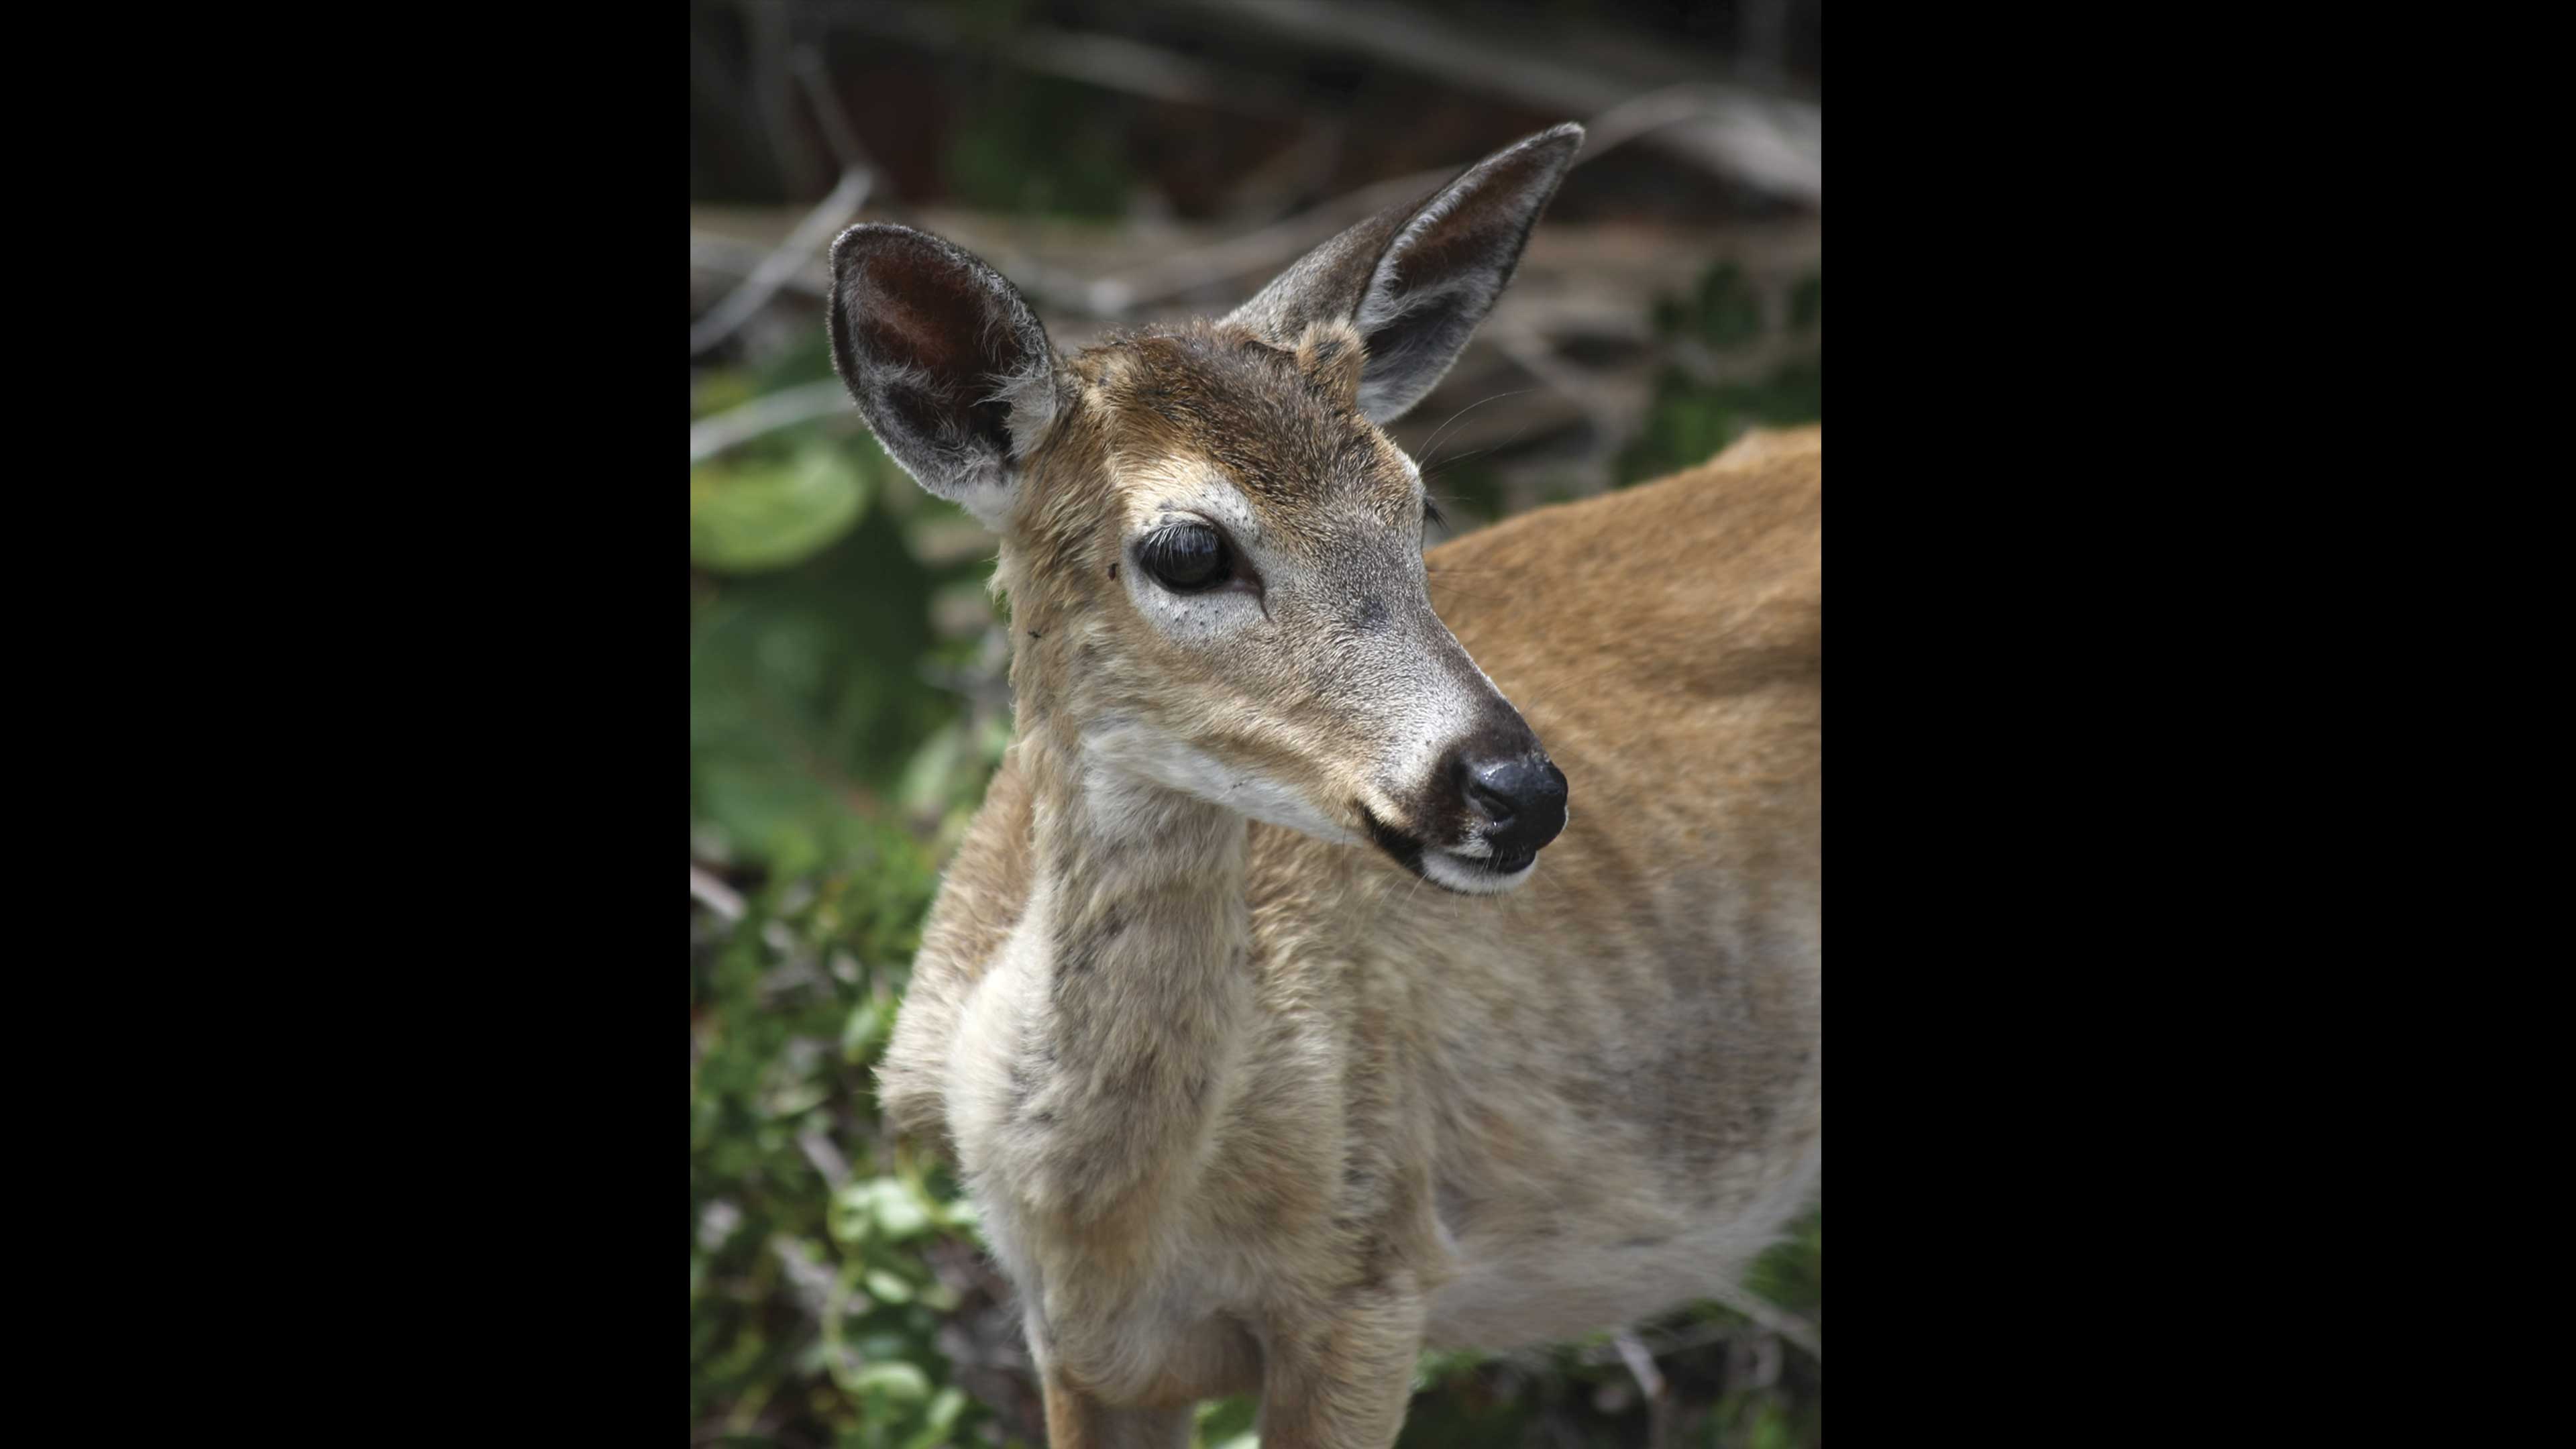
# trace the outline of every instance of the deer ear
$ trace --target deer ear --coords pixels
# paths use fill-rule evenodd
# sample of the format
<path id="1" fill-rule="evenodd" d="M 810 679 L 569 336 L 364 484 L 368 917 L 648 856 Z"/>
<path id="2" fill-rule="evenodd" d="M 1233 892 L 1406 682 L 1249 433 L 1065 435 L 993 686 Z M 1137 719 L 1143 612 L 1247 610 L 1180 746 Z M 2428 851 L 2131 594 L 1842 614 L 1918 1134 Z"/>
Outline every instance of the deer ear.
<path id="1" fill-rule="evenodd" d="M 1041 323 L 1011 284 L 979 259 L 939 237 L 891 224 L 861 224 L 841 233 L 831 249 L 833 288 L 827 323 L 837 372 L 885 449 L 927 490 L 964 506 L 997 530 L 1009 514 L 1023 460 L 1059 409 L 1061 397 L 1056 360 Z"/>
<path id="2" fill-rule="evenodd" d="M 1453 364 L 1515 270 L 1533 225 L 1552 196 L 1585 137 L 1582 126 L 1569 122 L 1526 139 L 1480 162 L 1422 202 L 1381 212 L 1320 245 L 1227 318 L 1280 346 L 1293 347 L 1312 324 L 1349 320 L 1362 335 L 1367 355 L 1359 384 L 1358 406 L 1372 421 L 1383 423 L 1402 415 L 1433 387 Z"/>

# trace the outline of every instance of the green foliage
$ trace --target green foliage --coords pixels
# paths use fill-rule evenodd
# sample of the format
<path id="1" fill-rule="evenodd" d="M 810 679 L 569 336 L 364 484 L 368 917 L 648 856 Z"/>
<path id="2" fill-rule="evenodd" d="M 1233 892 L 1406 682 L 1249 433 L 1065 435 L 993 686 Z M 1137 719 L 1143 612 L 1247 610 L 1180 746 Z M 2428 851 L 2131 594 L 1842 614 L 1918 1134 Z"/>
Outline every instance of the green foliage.
<path id="1" fill-rule="evenodd" d="M 903 830 L 861 820 L 838 834 L 839 853 L 827 869 L 754 894 L 739 922 L 696 915 L 691 956 L 691 1417 L 694 1430 L 715 1426 L 734 1444 L 829 1442 L 847 1449 L 924 1449 L 960 1441 L 988 1415 L 948 1378 L 936 1338 L 945 1314 L 959 1307 L 960 1289 L 934 1271 L 924 1246 L 941 1241 L 972 1245 L 973 1215 L 948 1182 L 888 1147 L 877 1123 L 869 1069 L 882 1051 L 936 873 L 927 851 Z"/>
<path id="2" fill-rule="evenodd" d="M 1665 370 L 1641 435 L 1620 457 L 1618 475 L 1623 484 L 1651 480 L 1706 461 L 1750 428 L 1820 422 L 1822 383 L 1820 339 L 1808 339 L 1821 323 L 1821 273 L 1802 278 L 1788 294 L 1785 319 L 1774 324 L 1757 292 L 1733 263 L 1713 267 L 1692 297 L 1658 307 L 1656 320 L 1662 335 L 1698 349 L 1723 371 L 1730 362 L 1759 357 L 1767 344 L 1781 360 L 1750 378 L 1701 378 L 1678 366 Z"/>
<path id="3" fill-rule="evenodd" d="M 837 449 L 816 445 L 804 449 L 787 462 L 711 463 L 692 469 L 690 481 L 690 556 L 693 564 L 724 573 L 751 573 L 772 570 L 804 561 L 848 532 L 868 500 L 867 476 Z"/>

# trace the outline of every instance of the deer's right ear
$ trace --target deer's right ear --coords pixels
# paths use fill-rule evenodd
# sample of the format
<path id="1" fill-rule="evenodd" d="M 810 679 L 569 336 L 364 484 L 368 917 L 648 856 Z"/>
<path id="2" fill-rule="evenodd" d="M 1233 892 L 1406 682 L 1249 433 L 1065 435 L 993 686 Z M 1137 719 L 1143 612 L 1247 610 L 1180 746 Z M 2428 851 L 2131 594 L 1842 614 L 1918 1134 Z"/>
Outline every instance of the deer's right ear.
<path id="1" fill-rule="evenodd" d="M 837 237 L 831 252 L 833 287 L 828 323 L 836 369 L 881 444 L 926 490 L 962 505 L 996 530 L 1008 518 L 1022 460 L 1042 436 L 1062 401 L 1056 361 L 1042 325 L 1014 287 L 982 261 L 943 239 L 902 226 L 877 223 L 854 226 Z"/>
<path id="2" fill-rule="evenodd" d="M 1391 422 L 1420 400 L 1445 375 L 1514 273 L 1532 228 L 1584 142 L 1584 127 L 1566 122 L 1493 154 L 1417 204 L 1384 210 L 1315 248 L 1227 318 L 1280 347 L 1295 349 L 1311 325 L 1347 321 L 1359 332 L 1366 350 L 1355 397 L 1360 410 L 1374 422 Z"/>

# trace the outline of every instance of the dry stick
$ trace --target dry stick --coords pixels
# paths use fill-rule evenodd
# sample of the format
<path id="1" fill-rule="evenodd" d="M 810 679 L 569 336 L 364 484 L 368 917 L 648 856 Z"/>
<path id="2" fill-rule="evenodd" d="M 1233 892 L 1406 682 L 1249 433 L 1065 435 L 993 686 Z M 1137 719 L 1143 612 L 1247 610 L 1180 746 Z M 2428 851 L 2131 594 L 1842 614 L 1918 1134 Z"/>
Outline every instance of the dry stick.
<path id="1" fill-rule="evenodd" d="M 744 899 L 711 873 L 692 863 L 690 867 L 690 897 L 706 905 L 719 917 L 729 922 L 741 919 L 746 909 Z"/>
<path id="2" fill-rule="evenodd" d="M 1803 1349 L 1821 1363 L 1821 1337 L 1814 1326 L 1798 1315 L 1765 1302 L 1739 1286 L 1723 1285 L 1713 1296 L 1727 1307 Z"/>
<path id="3" fill-rule="evenodd" d="M 693 268 L 740 277 L 749 277 L 770 254 L 770 249 L 718 233 L 692 230 L 690 234 L 690 263 Z M 821 299 L 828 298 L 832 287 L 827 269 L 809 260 L 792 273 L 780 287 Z"/>
<path id="4" fill-rule="evenodd" d="M 789 49 L 789 17 L 781 0 L 763 0 L 741 6 L 745 13 L 750 89 L 757 100 L 770 151 L 789 194 L 805 194 L 813 182 L 817 162 L 803 135 L 794 128 L 785 64 Z"/>
<path id="5" fill-rule="evenodd" d="M 1821 1363 L 1821 1348 L 1813 1326 L 1800 1317 L 1722 1288 L 1715 1296 L 1718 1302 L 1753 1320 L 1756 1326 L 1781 1341 L 1796 1344 Z M 1704 1324 L 1687 1332 L 1660 1334 L 1649 1352 L 1656 1357 L 1670 1356 L 1743 1336 L 1743 1325 L 1719 1322 Z M 1593 1348 L 1582 1350 L 1576 1358 L 1584 1364 L 1605 1364 L 1621 1356 L 1616 1349 Z"/>
<path id="6" fill-rule="evenodd" d="M 1151 98 L 1184 102 L 1260 117 L 1278 116 L 1292 107 L 1273 87 L 1254 78 L 1226 75 L 1179 54 L 1110 35 L 1028 27 L 1010 47 L 1009 55 L 1034 69 Z"/>
<path id="7" fill-rule="evenodd" d="M 1542 338 L 1511 328 L 1492 329 L 1491 339 L 1512 360 L 1541 381 L 1573 401 L 1590 423 L 1594 434 L 1578 466 L 1580 479 L 1587 493 L 1600 493 L 1608 489 L 1610 461 L 1635 430 L 1638 420 L 1628 410 L 1608 400 L 1602 392 L 1557 358 Z"/>
<path id="8" fill-rule="evenodd" d="M 1671 1423 L 1671 1406 L 1666 1383 L 1649 1353 L 1633 1332 L 1623 1330 L 1614 1337 L 1614 1346 L 1643 1392 L 1649 1411 L 1649 1449 L 1666 1449 L 1670 1443 Z"/>
<path id="9" fill-rule="evenodd" d="M 794 73 L 805 90 L 835 161 L 845 171 L 870 169 L 869 158 L 857 140 L 854 129 L 831 87 L 820 55 L 812 45 L 798 47 L 790 59 Z"/>
<path id="10" fill-rule="evenodd" d="M 1454 177 L 1454 167 L 1390 178 L 1322 204 L 1274 225 L 1225 242 L 1149 263 L 1092 283 L 1086 302 L 1102 316 L 1117 316 L 1143 304 L 1168 299 L 1292 259 L 1352 223 L 1387 206 L 1420 200 L 1425 192 Z"/>
<path id="11" fill-rule="evenodd" d="M 842 384 L 835 378 L 787 389 L 694 423 L 690 426 L 690 461 L 694 465 L 751 438 L 818 418 L 848 411 L 850 399 Z"/>
<path id="12" fill-rule="evenodd" d="M 850 219 L 864 203 L 872 186 L 873 173 L 863 167 L 845 171 L 836 187 L 754 271 L 752 275 L 690 328 L 690 356 L 700 355 L 737 330 L 808 263 L 813 254 Z"/>
<path id="13" fill-rule="evenodd" d="M 1385 207 L 1423 199 L 1426 192 L 1454 178 L 1457 168 L 1445 168 L 1383 180 L 1245 236 L 1146 264 L 1092 283 L 1081 302 L 1096 315 L 1114 317 L 1141 305 L 1161 301 L 1286 262 L 1354 222 Z M 1674 125 L 1709 116 L 1715 87 L 1694 83 L 1659 90 L 1612 105 L 1587 122 L 1586 145 L 1571 165 L 1581 167 L 1611 150 Z"/>

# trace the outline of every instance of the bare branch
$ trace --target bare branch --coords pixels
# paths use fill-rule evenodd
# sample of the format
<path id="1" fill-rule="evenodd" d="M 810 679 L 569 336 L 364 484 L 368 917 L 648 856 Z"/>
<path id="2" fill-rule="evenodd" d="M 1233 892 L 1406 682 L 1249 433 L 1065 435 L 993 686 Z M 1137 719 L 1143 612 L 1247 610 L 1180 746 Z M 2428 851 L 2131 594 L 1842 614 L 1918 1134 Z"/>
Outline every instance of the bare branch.
<path id="1" fill-rule="evenodd" d="M 835 1191 L 847 1185 L 851 1178 L 851 1169 L 846 1158 L 824 1134 L 817 1130 L 809 1128 L 797 1134 L 796 1143 L 800 1151 Z"/>
<path id="2" fill-rule="evenodd" d="M 746 908 L 743 898 L 711 873 L 692 863 L 690 867 L 690 897 L 705 905 L 719 917 L 728 921 L 741 920 Z"/>
<path id="3" fill-rule="evenodd" d="M 1633 1332 L 1623 1330 L 1614 1337 L 1614 1346 L 1642 1390 L 1649 1412 L 1649 1449 L 1668 1449 L 1671 1439 L 1671 1403 L 1666 1384 L 1653 1359 Z"/>
<path id="4" fill-rule="evenodd" d="M 845 174 L 852 171 L 873 169 L 837 96 L 832 89 L 820 55 L 812 45 L 798 47 L 791 58 L 791 64 L 798 80 L 805 90 L 835 160 Z"/>
<path id="5" fill-rule="evenodd" d="M 1762 1300 L 1748 1291 L 1734 1285 L 1722 1285 L 1714 1297 L 1731 1309 L 1801 1348 L 1820 1362 L 1822 1357 L 1820 1336 L 1814 1326 L 1801 1317 Z"/>
<path id="6" fill-rule="evenodd" d="M 1382 208 L 1414 200 L 1453 177 L 1454 168 L 1389 178 L 1322 204 L 1272 226 L 1218 244 L 1148 263 L 1091 284 L 1087 301 L 1102 314 L 1111 316 L 1285 263 L 1344 228 Z"/>
<path id="7" fill-rule="evenodd" d="M 1284 264 L 1343 228 L 1385 207 L 1417 200 L 1455 175 L 1455 167 L 1382 180 L 1260 230 L 1210 246 L 1164 258 L 1094 282 L 1080 300 L 1096 315 L 1113 316 Z M 1588 139 L 1572 166 L 1586 165 L 1614 148 L 1691 123 L 1723 121 L 1734 98 L 1728 87 L 1692 82 L 1637 96 L 1608 107 L 1586 123 Z"/>
<path id="8" fill-rule="evenodd" d="M 690 263 L 693 268 L 744 277 L 751 275 L 771 253 L 768 248 L 711 232 L 692 230 L 690 234 Z M 820 299 L 828 299 L 831 289 L 828 269 L 810 259 L 783 282 L 779 290 L 791 290 Z"/>
<path id="9" fill-rule="evenodd" d="M 824 244 L 845 225 L 865 202 L 872 186 L 873 173 L 865 169 L 846 170 L 833 190 L 753 272 L 742 284 L 690 327 L 690 356 L 698 356 L 732 334 L 811 261 Z"/>
<path id="10" fill-rule="evenodd" d="M 697 464 L 750 438 L 850 409 L 848 392 L 836 378 L 785 389 L 690 425 L 690 463 Z"/>

